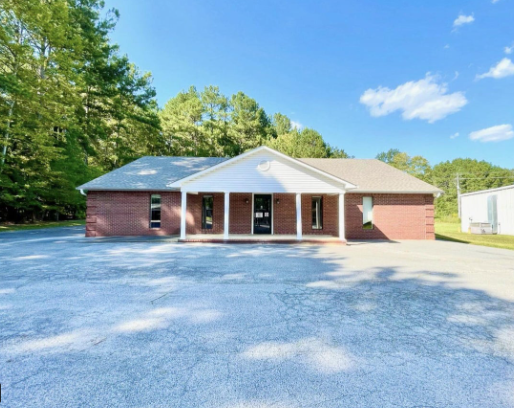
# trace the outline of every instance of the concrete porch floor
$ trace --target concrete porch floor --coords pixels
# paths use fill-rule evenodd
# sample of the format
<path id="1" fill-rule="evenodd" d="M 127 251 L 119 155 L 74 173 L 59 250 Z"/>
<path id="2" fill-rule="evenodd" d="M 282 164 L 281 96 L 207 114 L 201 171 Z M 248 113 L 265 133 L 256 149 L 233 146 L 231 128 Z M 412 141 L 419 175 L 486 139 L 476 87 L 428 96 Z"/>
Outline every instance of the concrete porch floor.
<path id="1" fill-rule="evenodd" d="M 297 236 L 293 234 L 289 235 L 251 234 L 230 234 L 228 240 L 225 239 L 223 234 L 193 234 L 191 235 L 187 235 L 185 239 L 179 239 L 179 242 L 199 242 L 222 243 L 294 243 L 339 244 L 344 245 L 347 241 L 342 241 L 337 237 L 326 235 L 303 235 L 301 241 L 297 240 Z"/>

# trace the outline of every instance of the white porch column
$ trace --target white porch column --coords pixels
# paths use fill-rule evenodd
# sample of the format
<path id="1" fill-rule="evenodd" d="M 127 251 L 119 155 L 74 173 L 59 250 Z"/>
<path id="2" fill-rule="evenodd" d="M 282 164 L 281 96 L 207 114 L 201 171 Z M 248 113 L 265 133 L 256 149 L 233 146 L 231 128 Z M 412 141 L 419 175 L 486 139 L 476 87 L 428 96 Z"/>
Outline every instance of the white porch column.
<path id="1" fill-rule="evenodd" d="M 180 235 L 180 239 L 186 239 L 186 232 L 187 224 L 186 220 L 187 216 L 187 192 L 182 191 L 181 194 L 181 222 Z"/>
<path id="2" fill-rule="evenodd" d="M 224 198 L 224 239 L 227 240 L 229 239 L 229 217 L 230 197 L 230 193 L 226 192 L 225 191 Z"/>
<path id="3" fill-rule="evenodd" d="M 296 209 L 297 229 L 297 240 L 302 240 L 302 221 L 301 200 L 301 194 L 297 192 L 296 197 Z"/>
<path id="4" fill-rule="evenodd" d="M 339 194 L 338 206 L 339 216 L 339 237 L 341 241 L 346 241 L 345 234 L 345 192 L 343 192 Z"/>

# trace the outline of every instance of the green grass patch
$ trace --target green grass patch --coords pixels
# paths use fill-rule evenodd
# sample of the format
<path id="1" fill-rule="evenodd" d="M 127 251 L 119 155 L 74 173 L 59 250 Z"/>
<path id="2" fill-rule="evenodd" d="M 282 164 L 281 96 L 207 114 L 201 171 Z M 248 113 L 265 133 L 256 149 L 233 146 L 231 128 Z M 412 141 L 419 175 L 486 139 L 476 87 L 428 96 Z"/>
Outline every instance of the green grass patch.
<path id="1" fill-rule="evenodd" d="M 450 222 L 444 222 L 446 221 L 435 219 L 435 230 L 437 239 L 485 246 L 514 250 L 514 236 L 504 235 L 475 235 L 461 232 L 461 227 L 460 223 Z"/>
<path id="2" fill-rule="evenodd" d="M 28 230 L 59 227 L 81 226 L 85 225 L 85 220 L 68 220 L 66 221 L 44 221 L 32 223 L 22 224 L 12 224 L 8 223 L 4 224 L 0 224 L 0 232 Z"/>

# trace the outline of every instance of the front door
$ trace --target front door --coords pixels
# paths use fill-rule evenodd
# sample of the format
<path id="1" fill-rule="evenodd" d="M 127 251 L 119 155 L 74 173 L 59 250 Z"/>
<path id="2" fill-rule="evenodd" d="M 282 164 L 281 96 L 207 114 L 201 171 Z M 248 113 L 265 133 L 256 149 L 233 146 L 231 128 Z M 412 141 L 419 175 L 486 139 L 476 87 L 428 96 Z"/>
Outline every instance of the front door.
<path id="1" fill-rule="evenodd" d="M 272 195 L 254 195 L 254 228 L 253 230 L 254 234 L 271 234 L 272 218 Z"/>

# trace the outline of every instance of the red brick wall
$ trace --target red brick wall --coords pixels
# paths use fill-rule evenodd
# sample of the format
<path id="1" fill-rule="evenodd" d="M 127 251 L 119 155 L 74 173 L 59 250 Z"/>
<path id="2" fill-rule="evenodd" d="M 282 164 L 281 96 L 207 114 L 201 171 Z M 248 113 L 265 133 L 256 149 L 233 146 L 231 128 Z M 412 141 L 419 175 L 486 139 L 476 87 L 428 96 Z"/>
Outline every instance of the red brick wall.
<path id="1" fill-rule="evenodd" d="M 200 193 L 198 194 L 188 194 L 187 199 L 187 225 L 186 230 L 187 234 L 222 234 L 224 229 L 224 193 Z M 206 195 L 213 195 L 213 229 L 202 229 L 202 198 Z"/>
<path id="2" fill-rule="evenodd" d="M 338 195 L 303 194 L 302 195 L 302 235 L 320 235 L 339 236 L 338 227 Z M 322 229 L 312 229 L 312 196 L 322 196 Z"/>
<path id="3" fill-rule="evenodd" d="M 180 235 L 181 196 L 179 192 L 155 192 L 161 195 L 161 229 L 149 229 L 151 192 L 93 192 L 88 192 L 87 203 L 86 236 L 132 236 L 155 235 Z M 434 200 L 432 195 L 368 194 L 373 197 L 374 207 L 373 211 L 374 230 L 362 230 L 362 198 L 365 194 L 347 193 L 345 198 L 346 226 L 346 239 L 435 239 L 434 228 Z M 327 235 L 338 236 L 338 197 L 334 195 L 323 195 L 323 230 L 313 230 L 311 224 L 311 194 L 302 194 L 302 227 L 304 235 Z M 215 193 L 213 197 L 213 230 L 201 230 L 201 206 L 203 194 L 188 194 L 187 234 L 200 234 L 205 233 L 222 234 L 224 219 L 224 193 Z M 273 221 L 275 234 L 296 234 L 296 202 L 295 194 L 273 194 Z M 232 194 L 230 198 L 230 234 L 251 234 L 252 217 L 252 194 Z M 249 203 L 244 202 L 248 197 Z M 278 198 L 280 203 L 276 204 Z"/>
<path id="4" fill-rule="evenodd" d="M 252 229 L 251 224 L 253 222 L 252 209 L 252 193 L 230 193 L 230 200 L 229 223 L 229 234 L 251 234 Z M 249 203 L 245 203 L 247 199 Z"/>
<path id="5" fill-rule="evenodd" d="M 288 194 L 278 193 L 273 195 L 273 234 L 291 234 L 296 235 L 296 194 Z M 279 204 L 275 203 L 278 198 Z"/>
<path id="6" fill-rule="evenodd" d="M 345 199 L 345 211 L 346 239 L 435 239 L 433 215 L 434 211 L 432 195 L 410 194 L 357 194 L 347 193 Z M 373 214 L 374 228 L 370 230 L 362 230 L 362 196 L 373 196 Z"/>
<path id="7" fill-rule="evenodd" d="M 87 194 L 86 236 L 90 237 L 99 236 L 131 236 L 154 235 L 174 235 L 180 233 L 180 192 L 155 192 L 161 195 L 161 229 L 149 229 L 150 215 L 150 200 L 151 192 L 100 192 L 92 191 Z"/>

